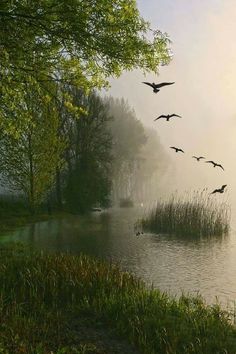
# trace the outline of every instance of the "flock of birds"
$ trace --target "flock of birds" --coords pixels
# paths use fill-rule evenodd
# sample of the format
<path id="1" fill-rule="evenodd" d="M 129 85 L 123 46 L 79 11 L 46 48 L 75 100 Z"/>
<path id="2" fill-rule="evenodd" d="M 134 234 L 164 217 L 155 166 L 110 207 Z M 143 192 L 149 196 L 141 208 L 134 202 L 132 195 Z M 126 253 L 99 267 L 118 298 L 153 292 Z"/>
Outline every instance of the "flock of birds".
<path id="1" fill-rule="evenodd" d="M 143 83 L 151 87 L 152 87 L 154 93 L 158 93 L 162 87 L 170 85 L 172 85 L 176 82 L 164 82 L 156 84 L 155 83 L 145 82 L 141 82 Z M 168 115 L 163 114 L 154 119 L 154 121 L 156 121 L 160 119 L 165 119 L 169 122 L 171 118 L 177 117 L 178 118 L 183 118 L 179 115 L 174 113 L 172 114 L 166 114 Z M 213 165 L 214 168 L 217 167 L 221 168 L 224 172 L 224 169 L 222 165 L 211 160 L 207 160 L 209 161 L 205 161 L 205 163 L 209 163 Z M 214 190 L 211 194 L 220 193 L 220 194 L 224 193 L 225 189 L 227 185 L 222 185 L 222 187 Z M 170 148 L 174 150 L 175 150 L 176 153 L 180 152 L 183 153 L 185 152 L 180 148 L 172 146 Z M 201 160 L 205 159 L 205 157 L 203 156 L 198 156 L 200 157 L 194 156 L 191 157 L 195 159 L 199 162 Z"/>

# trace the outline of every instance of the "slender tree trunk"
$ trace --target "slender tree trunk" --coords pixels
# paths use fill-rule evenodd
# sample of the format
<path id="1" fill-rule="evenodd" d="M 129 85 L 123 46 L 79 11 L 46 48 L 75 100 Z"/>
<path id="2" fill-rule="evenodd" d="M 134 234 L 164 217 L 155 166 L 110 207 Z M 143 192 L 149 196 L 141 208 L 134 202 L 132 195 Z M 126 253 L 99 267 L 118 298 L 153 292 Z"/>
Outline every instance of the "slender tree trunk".
<path id="1" fill-rule="evenodd" d="M 28 147 L 29 165 L 29 177 L 30 187 L 29 204 L 31 216 L 35 214 L 35 203 L 34 184 L 34 178 L 33 165 L 32 146 L 31 134 L 29 132 L 28 139 Z"/>
<path id="2" fill-rule="evenodd" d="M 53 214 L 52 213 L 52 211 L 50 198 L 48 195 L 47 202 L 47 210 L 49 215 Z"/>
<path id="3" fill-rule="evenodd" d="M 62 198 L 61 181 L 61 174 L 59 169 L 57 169 L 56 172 L 56 194 L 57 202 L 57 206 L 59 210 L 62 210 Z"/>

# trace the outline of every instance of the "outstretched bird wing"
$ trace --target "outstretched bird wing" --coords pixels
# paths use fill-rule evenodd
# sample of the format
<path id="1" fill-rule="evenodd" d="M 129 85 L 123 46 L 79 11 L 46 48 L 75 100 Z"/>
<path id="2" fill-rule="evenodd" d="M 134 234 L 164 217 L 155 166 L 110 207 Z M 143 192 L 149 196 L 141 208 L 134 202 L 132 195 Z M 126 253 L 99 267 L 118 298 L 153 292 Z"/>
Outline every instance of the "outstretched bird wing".
<path id="1" fill-rule="evenodd" d="M 182 149 L 174 147 L 169 147 L 175 150 L 176 152 L 180 152 L 179 151 L 184 153 L 184 151 Z"/>
<path id="2" fill-rule="evenodd" d="M 199 157 L 197 158 L 199 159 L 205 159 L 205 157 L 201 156 Z"/>
<path id="3" fill-rule="evenodd" d="M 175 114 L 172 114 L 168 117 L 176 117 L 183 118 L 179 115 Z"/>
<path id="4" fill-rule="evenodd" d="M 217 164 L 217 166 L 224 170 L 223 166 L 221 164 Z"/>
<path id="5" fill-rule="evenodd" d="M 215 189 L 211 194 L 213 194 L 219 192 L 219 189 Z"/>
<path id="6" fill-rule="evenodd" d="M 175 83 L 176 82 L 162 82 L 164 83 L 155 84 L 155 88 L 160 88 L 167 85 L 171 85 Z"/>
<path id="7" fill-rule="evenodd" d="M 194 156 L 191 157 L 194 158 L 198 160 L 198 157 Z"/>
<path id="8" fill-rule="evenodd" d="M 205 161 L 205 163 L 213 163 L 211 164 L 215 165 L 215 162 L 213 161 Z"/>
<path id="9" fill-rule="evenodd" d="M 222 185 L 221 190 L 224 190 L 227 185 Z"/>
<path id="10" fill-rule="evenodd" d="M 155 119 L 153 120 L 155 121 L 162 118 L 167 118 L 167 116 L 165 115 L 161 115 Z"/>
<path id="11" fill-rule="evenodd" d="M 156 85 L 152 83 L 146 82 L 141 82 L 147 85 L 153 87 L 151 88 L 155 88 Z"/>

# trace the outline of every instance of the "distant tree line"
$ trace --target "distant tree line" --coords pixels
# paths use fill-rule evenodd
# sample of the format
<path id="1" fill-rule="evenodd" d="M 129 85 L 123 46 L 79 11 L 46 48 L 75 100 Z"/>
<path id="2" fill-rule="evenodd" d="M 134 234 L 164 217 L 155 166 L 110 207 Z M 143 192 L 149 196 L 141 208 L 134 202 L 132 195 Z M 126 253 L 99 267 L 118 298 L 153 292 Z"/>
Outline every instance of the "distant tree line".
<path id="1" fill-rule="evenodd" d="M 2 183 L 12 189 L 25 195 L 30 210 L 33 214 L 39 205 L 46 204 L 51 208 L 76 212 L 85 212 L 95 205 L 106 207 L 124 198 L 128 198 L 141 201 L 147 197 L 154 176 L 161 175 L 167 166 L 166 157 L 155 131 L 145 128 L 136 117 L 135 113 L 124 99 L 102 98 L 94 91 L 87 94 L 80 90 L 69 87 L 63 87 L 63 93 L 67 90 L 71 102 L 66 104 L 61 101 L 65 98 L 57 91 L 57 99 L 54 103 L 49 97 L 38 101 L 38 93 L 33 91 L 22 96 L 21 106 L 17 114 L 31 117 L 23 120 L 24 124 L 17 128 L 17 133 L 9 131 L 2 134 L 0 140 L 0 162 Z M 79 116 L 75 114 L 77 107 L 80 111 Z M 154 182 L 158 185 L 158 179 Z"/>
<path id="2" fill-rule="evenodd" d="M 140 15 L 134 0 L 94 0 L 74 0 L 8 1 L 2 0 L 0 4 L 0 99 L 0 174 L 3 186 L 7 184 L 13 190 L 24 195 L 31 213 L 35 212 L 40 205 L 47 204 L 49 209 L 55 207 L 84 212 L 94 204 L 108 205 L 111 199 L 115 200 L 124 195 L 134 196 L 134 183 L 139 183 L 133 178 L 135 169 L 139 169 L 144 144 L 147 137 L 138 121 L 130 118 L 133 114 L 126 104 L 109 99 L 101 99 L 94 91 L 107 86 L 108 79 L 111 75 L 117 77 L 125 70 L 140 69 L 146 72 L 152 71 L 157 73 L 160 65 L 167 64 L 170 59 L 168 47 L 169 40 L 166 34 L 151 29 L 149 24 Z M 134 135 L 127 150 L 122 151 L 120 139 L 126 139 L 124 135 L 126 129 L 132 128 Z M 122 128 L 122 119 L 118 118 L 118 110 L 126 112 L 128 126 Z M 118 125 L 117 119 L 121 121 L 120 129 L 114 127 Z"/>

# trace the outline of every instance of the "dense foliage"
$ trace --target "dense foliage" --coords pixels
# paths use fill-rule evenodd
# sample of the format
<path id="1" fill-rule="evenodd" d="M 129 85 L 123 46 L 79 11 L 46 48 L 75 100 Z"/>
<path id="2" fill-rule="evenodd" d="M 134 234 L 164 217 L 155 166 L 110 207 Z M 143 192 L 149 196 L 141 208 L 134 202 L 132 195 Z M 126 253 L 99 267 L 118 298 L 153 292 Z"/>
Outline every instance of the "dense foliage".
<path id="1" fill-rule="evenodd" d="M 141 69 L 145 71 L 158 71 L 159 65 L 169 63 L 168 37 L 159 31 L 153 31 L 150 26 L 140 15 L 134 0 L 125 1 L 121 0 L 73 0 L 5 1 L 0 2 L 0 139 L 1 158 L 0 162 L 2 177 L 17 191 L 26 195 L 31 212 L 45 199 L 52 198 L 55 184 L 57 204 L 61 208 L 66 199 L 70 207 L 84 210 L 97 201 L 107 205 L 110 188 L 110 156 L 108 132 L 105 121 L 107 116 L 95 118 L 94 114 L 99 111 L 100 107 L 93 107 L 93 95 L 89 93 L 92 89 L 98 89 L 107 85 L 107 79 L 111 76 L 119 76 L 123 70 Z M 74 204 L 72 194 L 78 197 L 79 203 Z M 94 98 L 101 105 L 107 105 L 98 98 Z M 87 194 L 92 188 L 94 193 Z M 140 129 L 136 123 L 133 127 Z M 86 136 L 88 130 L 91 136 Z M 85 151 L 86 143 L 89 148 Z M 96 144 L 96 149 L 91 145 Z"/>
<path id="2" fill-rule="evenodd" d="M 158 31 L 152 31 L 152 40 L 147 39 L 150 29 L 149 24 L 141 18 L 134 0 L 82 0 L 60 0 L 20 1 L 16 0 L 8 1 L 3 0 L 0 4 L 0 19 L 1 23 L 0 34 L 1 51 L 0 58 L 0 70 L 3 81 L 1 85 L 11 84 L 28 81 L 29 77 L 33 77 L 38 81 L 42 83 L 52 78 L 63 79 L 81 87 L 89 82 L 93 85 L 100 85 L 106 77 L 112 74 L 119 75 L 121 70 L 139 68 L 157 72 L 159 64 L 168 62 L 169 58 L 167 46 L 168 42 L 167 36 Z M 61 76 L 56 76 L 59 71 Z"/>
<path id="3" fill-rule="evenodd" d="M 67 206 L 71 211 L 84 212 L 97 204 L 104 207 L 109 205 L 111 185 L 111 172 L 112 158 L 111 154 L 112 138 L 107 124 L 112 119 L 109 114 L 109 107 L 98 95 L 93 92 L 87 96 L 75 90 L 71 94 L 73 97 L 73 104 L 81 105 L 86 113 L 77 120 L 72 120 L 68 131 L 69 143 L 65 158 L 67 162 L 67 170 L 64 175 L 64 183 L 65 187 L 64 195 Z"/>
<path id="4" fill-rule="evenodd" d="M 61 154 L 65 146 L 65 139 L 58 135 L 58 130 L 60 121 L 58 111 L 50 98 L 41 96 L 35 87 L 31 85 L 31 91 L 21 91 L 17 109 L 14 115 L 9 115 L 5 122 L 8 128 L 4 130 L 0 136 L 0 158 L 1 176 L 5 184 L 11 186 L 14 190 L 24 193 L 31 211 L 34 212 L 35 207 L 43 201 L 47 196 L 52 186 L 55 176 L 56 169 L 63 167 L 63 162 L 61 158 Z"/>

